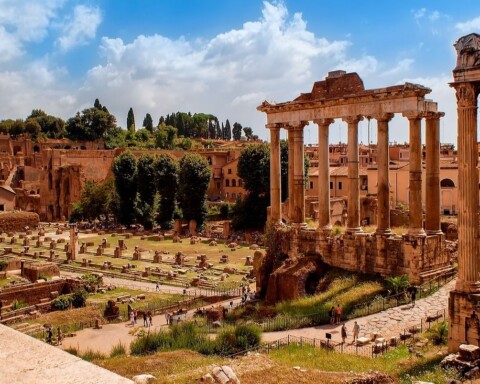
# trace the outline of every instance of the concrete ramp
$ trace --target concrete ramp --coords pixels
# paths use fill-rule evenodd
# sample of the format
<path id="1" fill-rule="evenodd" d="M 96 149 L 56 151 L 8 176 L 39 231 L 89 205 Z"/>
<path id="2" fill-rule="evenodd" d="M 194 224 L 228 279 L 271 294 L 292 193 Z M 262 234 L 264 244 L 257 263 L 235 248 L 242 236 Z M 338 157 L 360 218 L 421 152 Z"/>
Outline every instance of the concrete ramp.
<path id="1" fill-rule="evenodd" d="M 19 384 L 27 383 L 44 384 L 60 383 L 65 384 L 133 384 L 132 381 L 107 370 L 85 361 L 62 350 L 0 324 L 0 383 Z"/>

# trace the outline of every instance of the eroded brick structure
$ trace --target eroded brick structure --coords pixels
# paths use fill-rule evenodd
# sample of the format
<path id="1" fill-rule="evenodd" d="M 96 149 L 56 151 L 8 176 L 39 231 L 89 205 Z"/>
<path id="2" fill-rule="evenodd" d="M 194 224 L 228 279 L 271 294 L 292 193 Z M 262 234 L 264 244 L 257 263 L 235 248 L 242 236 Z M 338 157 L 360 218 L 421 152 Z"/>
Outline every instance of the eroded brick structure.
<path id="1" fill-rule="evenodd" d="M 290 258 L 270 276 L 272 283 L 267 294 L 269 301 L 281 300 L 303 294 L 312 285 L 309 276 L 318 277 L 320 262 L 353 271 L 386 275 L 408 274 L 412 283 L 417 283 L 442 273 L 449 267 L 449 260 L 444 248 L 444 236 L 440 230 L 439 135 L 439 119 L 444 115 L 436 109 L 438 104 L 424 97 L 432 91 L 425 87 L 410 83 L 378 89 L 366 90 L 358 74 L 335 71 L 329 73 L 325 80 L 314 83 L 311 93 L 303 93 L 293 101 L 281 103 L 264 102 L 257 109 L 268 114 L 266 127 L 270 130 L 271 144 L 270 190 L 271 194 L 270 218 L 277 224 L 283 219 L 291 224 L 287 251 Z M 388 124 L 396 113 L 408 119 L 410 136 L 409 228 L 405 236 L 394 236 L 390 229 L 389 176 L 389 145 Z M 346 233 L 341 239 L 331 235 L 329 156 L 329 127 L 337 117 L 348 124 L 348 184 Z M 361 225 L 358 124 L 364 118 L 377 119 L 378 136 L 377 150 L 378 193 L 377 198 L 377 228 L 374 234 L 364 234 Z M 319 224 L 317 230 L 308 230 L 305 225 L 305 192 L 303 129 L 311 120 L 318 125 L 318 216 Z M 282 212 L 281 198 L 280 157 L 279 137 L 281 128 L 288 130 L 289 162 L 289 199 Z M 429 192 L 426 202 L 426 225 L 423 229 L 421 119 L 426 119 L 426 182 Z M 288 288 L 282 289 L 282 281 L 295 274 L 300 270 L 303 277 L 293 283 L 285 283 Z"/>

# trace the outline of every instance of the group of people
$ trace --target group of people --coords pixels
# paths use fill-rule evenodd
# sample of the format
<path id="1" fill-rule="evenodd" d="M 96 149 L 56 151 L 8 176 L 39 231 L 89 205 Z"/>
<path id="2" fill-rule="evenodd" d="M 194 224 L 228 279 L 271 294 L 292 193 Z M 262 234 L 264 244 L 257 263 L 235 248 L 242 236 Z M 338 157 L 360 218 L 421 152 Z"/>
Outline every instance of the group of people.
<path id="1" fill-rule="evenodd" d="M 152 314 L 149 310 L 148 312 L 143 312 L 143 317 L 144 323 L 144 327 L 153 326 L 153 321 Z M 137 322 L 138 312 L 135 308 L 129 312 L 130 325 L 133 327 Z"/>
<path id="2" fill-rule="evenodd" d="M 53 342 L 53 332 L 52 327 L 50 327 L 47 329 L 46 338 L 46 342 L 50 344 L 54 343 Z M 57 329 L 57 345 L 62 345 L 63 335 L 61 330 L 59 326 Z"/>
<path id="3" fill-rule="evenodd" d="M 360 325 L 359 325 L 356 320 L 354 323 L 353 330 L 353 339 L 352 343 L 356 343 L 354 342 L 358 340 L 360 329 Z M 341 332 L 342 342 L 345 343 L 348 336 L 347 331 L 347 329 L 345 323 L 343 323 L 341 328 Z"/>
<path id="4" fill-rule="evenodd" d="M 329 311 L 330 324 L 340 324 L 342 316 L 343 310 L 339 303 L 336 308 L 333 305 Z"/>

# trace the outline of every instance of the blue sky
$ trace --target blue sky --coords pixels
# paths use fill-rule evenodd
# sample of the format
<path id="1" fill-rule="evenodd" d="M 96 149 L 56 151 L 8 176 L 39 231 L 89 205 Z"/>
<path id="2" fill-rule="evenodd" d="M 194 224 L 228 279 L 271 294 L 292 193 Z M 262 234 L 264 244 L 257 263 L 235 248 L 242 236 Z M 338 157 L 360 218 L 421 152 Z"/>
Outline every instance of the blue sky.
<path id="1" fill-rule="evenodd" d="M 0 0 L 0 118 L 24 118 L 36 107 L 66 119 L 82 109 L 91 106 L 96 97 L 117 117 L 119 126 L 125 126 L 128 109 L 133 106 L 138 127 L 148 111 L 157 122 L 159 116 L 175 111 L 205 112 L 249 126 L 263 138 L 267 138 L 264 115 L 255 110 L 263 100 L 290 101 L 302 92 L 309 92 L 314 81 L 322 80 L 329 71 L 339 69 L 358 72 L 367 88 L 385 87 L 409 81 L 431 87 L 431 97 L 446 114 L 441 124 L 442 142 L 456 142 L 455 94 L 448 86 L 455 63 L 455 53 L 452 45 L 460 36 L 473 32 L 480 33 L 480 2 L 463 0 L 411 1 L 333 1 L 291 0 L 266 2 L 257 0 L 100 0 Z M 408 139 L 408 121 L 396 116 L 392 122 L 391 139 L 402 142 Z M 346 128 L 337 120 L 331 130 L 331 142 L 346 141 Z M 305 135 L 307 142 L 317 142 L 316 129 L 310 124 Z M 367 122 L 362 122 L 360 130 L 360 140 L 367 142 Z M 375 140 L 375 122 L 371 122 L 371 137 Z"/>

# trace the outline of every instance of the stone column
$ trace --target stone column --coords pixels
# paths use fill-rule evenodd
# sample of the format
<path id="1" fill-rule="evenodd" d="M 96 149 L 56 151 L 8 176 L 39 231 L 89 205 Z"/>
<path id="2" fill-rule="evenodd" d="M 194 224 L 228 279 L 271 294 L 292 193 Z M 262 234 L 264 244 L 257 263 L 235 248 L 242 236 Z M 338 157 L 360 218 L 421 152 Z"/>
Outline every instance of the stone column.
<path id="1" fill-rule="evenodd" d="M 358 122 L 362 120 L 363 116 L 349 116 L 342 119 L 348 124 L 348 149 L 347 147 L 348 155 L 348 188 L 347 225 L 346 232 L 349 233 L 361 232 L 362 230 L 360 224 L 360 197 L 359 190 L 360 186 L 359 171 L 359 159 L 358 136 Z"/>
<path id="2" fill-rule="evenodd" d="M 294 162 L 295 158 L 294 153 L 294 134 L 293 129 L 287 128 L 288 132 L 288 217 L 291 221 L 293 217 L 294 207 L 294 177 L 293 179 L 294 171 Z"/>
<path id="3" fill-rule="evenodd" d="M 271 219 L 274 223 L 280 223 L 281 219 L 281 183 L 280 150 L 280 127 L 275 124 L 271 125 L 267 123 L 266 127 L 270 129 L 270 175 Z"/>
<path id="4" fill-rule="evenodd" d="M 479 291 L 480 270 L 479 245 L 478 241 L 479 235 L 478 221 L 479 187 L 478 189 L 479 180 L 477 167 L 478 159 L 477 134 L 477 101 L 479 85 L 470 83 L 453 84 L 456 90 L 457 97 L 458 129 L 458 179 L 459 183 L 458 194 L 458 275 L 456 289 L 465 292 Z"/>
<path id="5" fill-rule="evenodd" d="M 385 113 L 374 117 L 377 121 L 377 166 L 378 180 L 377 203 L 377 225 L 376 234 L 390 234 L 390 193 L 389 170 L 389 140 L 388 123 L 393 117 L 393 113 Z"/>
<path id="6" fill-rule="evenodd" d="M 303 129 L 307 122 L 298 122 L 298 124 L 293 125 L 290 129 L 294 134 L 294 174 L 293 179 L 294 183 L 293 192 L 293 210 L 292 223 L 301 224 L 305 223 L 305 181 L 304 158 L 304 150 Z"/>
<path id="7" fill-rule="evenodd" d="M 416 112 L 404 113 L 404 116 L 408 118 L 409 122 L 409 140 L 410 144 L 409 165 L 409 225 L 408 234 L 416 236 L 425 236 L 425 232 L 423 228 L 422 186 L 422 157 L 421 134 L 421 116 Z"/>
<path id="8" fill-rule="evenodd" d="M 440 175 L 440 126 L 439 121 L 440 117 L 444 116 L 444 113 L 432 112 L 425 115 L 426 121 L 426 188 L 428 195 L 426 202 L 426 215 L 425 226 L 427 234 L 432 235 L 442 233 L 440 226 Z"/>
<path id="9" fill-rule="evenodd" d="M 71 223 L 69 224 L 70 230 L 70 248 L 69 246 L 70 255 L 69 260 L 76 260 L 77 250 L 77 224 L 75 223 Z"/>
<path id="10" fill-rule="evenodd" d="M 320 230 L 329 232 L 331 230 L 330 217 L 330 188 L 329 165 L 329 125 L 333 123 L 334 119 L 325 118 L 313 121 L 318 125 L 318 222 L 318 229 Z"/>

